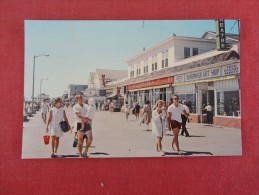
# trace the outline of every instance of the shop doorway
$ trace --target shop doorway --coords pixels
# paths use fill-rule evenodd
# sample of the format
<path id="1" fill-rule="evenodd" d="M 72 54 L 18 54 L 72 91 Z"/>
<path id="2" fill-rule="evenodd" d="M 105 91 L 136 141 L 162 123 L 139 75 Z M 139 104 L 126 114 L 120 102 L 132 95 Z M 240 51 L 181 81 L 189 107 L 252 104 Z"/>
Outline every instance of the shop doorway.
<path id="1" fill-rule="evenodd" d="M 202 108 L 203 110 L 206 106 L 208 102 L 208 91 L 202 91 Z"/>
<path id="2" fill-rule="evenodd" d="M 206 103 L 210 103 L 210 104 L 213 108 L 215 104 L 213 103 L 215 102 L 214 99 L 214 90 L 209 90 L 208 93 L 208 102 Z"/>
<path id="3" fill-rule="evenodd" d="M 166 101 L 166 88 L 160 88 L 160 100 Z"/>

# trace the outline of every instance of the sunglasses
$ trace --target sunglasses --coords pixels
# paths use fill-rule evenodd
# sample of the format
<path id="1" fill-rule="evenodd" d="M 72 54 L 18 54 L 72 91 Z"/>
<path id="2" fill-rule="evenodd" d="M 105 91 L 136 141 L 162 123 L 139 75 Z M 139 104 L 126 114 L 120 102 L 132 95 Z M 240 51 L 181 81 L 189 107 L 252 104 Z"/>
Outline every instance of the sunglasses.
<path id="1" fill-rule="evenodd" d="M 180 98 L 174 98 L 172 99 L 178 100 Z"/>

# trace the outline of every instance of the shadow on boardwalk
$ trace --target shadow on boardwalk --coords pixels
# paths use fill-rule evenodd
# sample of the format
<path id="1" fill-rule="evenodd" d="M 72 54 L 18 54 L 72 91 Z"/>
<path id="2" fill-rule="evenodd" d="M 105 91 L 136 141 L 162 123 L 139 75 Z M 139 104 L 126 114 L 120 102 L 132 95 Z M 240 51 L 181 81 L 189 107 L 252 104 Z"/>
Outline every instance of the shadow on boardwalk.
<path id="1" fill-rule="evenodd" d="M 203 152 L 189 151 L 182 151 L 182 154 L 178 154 L 177 152 L 165 152 L 165 156 L 173 155 L 186 156 L 190 156 L 196 154 L 194 155 L 199 154 L 210 155 L 214 155 L 210 152 Z"/>

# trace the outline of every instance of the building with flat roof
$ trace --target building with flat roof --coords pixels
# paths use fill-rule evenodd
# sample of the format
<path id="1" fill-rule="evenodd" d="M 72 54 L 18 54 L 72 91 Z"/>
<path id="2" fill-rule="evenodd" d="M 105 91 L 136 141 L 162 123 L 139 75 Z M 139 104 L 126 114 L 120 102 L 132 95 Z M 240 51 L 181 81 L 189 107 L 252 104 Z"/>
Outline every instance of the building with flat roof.
<path id="1" fill-rule="evenodd" d="M 174 94 L 178 94 L 181 101 L 186 100 L 191 112 L 193 116 L 193 122 L 206 122 L 203 109 L 208 103 L 212 104 L 214 116 L 214 124 L 223 126 L 241 128 L 240 83 L 240 68 L 239 51 L 238 46 L 239 42 L 234 40 L 230 49 L 222 51 L 216 50 L 216 40 L 209 37 L 214 33 L 205 33 L 202 38 L 197 38 L 177 36 L 173 36 L 144 51 L 137 54 L 127 60 L 128 66 L 128 79 L 119 80 L 109 84 L 105 87 L 116 89 L 117 87 L 122 88 L 126 95 L 125 98 L 131 105 L 136 101 L 142 106 L 148 99 L 153 107 L 157 100 L 164 100 L 167 104 Z"/>

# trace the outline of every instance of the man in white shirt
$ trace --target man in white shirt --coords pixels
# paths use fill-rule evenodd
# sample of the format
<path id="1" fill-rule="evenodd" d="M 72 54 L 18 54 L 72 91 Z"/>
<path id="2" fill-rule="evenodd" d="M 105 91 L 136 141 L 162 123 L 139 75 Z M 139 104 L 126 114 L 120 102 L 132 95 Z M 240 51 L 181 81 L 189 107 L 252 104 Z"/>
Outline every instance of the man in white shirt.
<path id="1" fill-rule="evenodd" d="M 46 124 L 46 115 L 49 109 L 48 103 L 47 103 L 45 99 L 44 99 L 42 103 L 41 104 L 41 112 L 42 118 L 44 123 Z"/>
<path id="2" fill-rule="evenodd" d="M 180 129 L 182 124 L 182 120 L 181 116 L 182 112 L 186 117 L 187 119 L 189 118 L 188 114 L 182 104 L 179 103 L 179 97 L 176 95 L 174 95 L 173 100 L 173 104 L 172 104 L 168 107 L 167 118 L 169 123 L 171 127 L 170 127 L 173 131 L 174 134 L 172 144 L 172 148 L 174 149 L 173 145 L 176 144 L 177 150 L 179 155 L 180 153 L 181 155 L 181 150 L 180 152 L 178 137 Z"/>
<path id="3" fill-rule="evenodd" d="M 86 117 L 85 117 L 89 109 L 87 104 L 84 104 L 83 96 L 81 95 L 77 95 L 76 98 L 77 102 L 78 102 L 73 108 L 76 118 L 77 127 L 78 147 L 79 157 L 87 157 L 87 153 L 89 148 L 91 145 L 93 138 L 92 134 L 92 130 L 85 130 L 81 127 L 83 127 L 82 122 L 84 122 L 88 124 L 91 124 L 92 120 Z M 84 152 L 82 154 L 83 146 L 83 141 L 85 137 L 87 137 L 86 142 L 86 148 Z"/>
<path id="4" fill-rule="evenodd" d="M 185 114 L 182 113 L 181 115 L 182 121 L 182 129 L 181 134 L 183 137 L 184 133 L 186 137 L 189 137 L 189 134 L 186 127 L 186 123 L 188 119 L 187 118 L 185 115 Z M 189 116 L 190 111 L 187 105 L 186 106 L 186 102 L 184 99 L 182 102 L 184 108 L 188 115 Z"/>
<path id="5" fill-rule="evenodd" d="M 212 107 L 209 102 L 208 105 L 203 109 L 206 109 L 207 113 L 207 122 L 210 124 L 214 123 L 213 122 L 213 118 Z"/>

